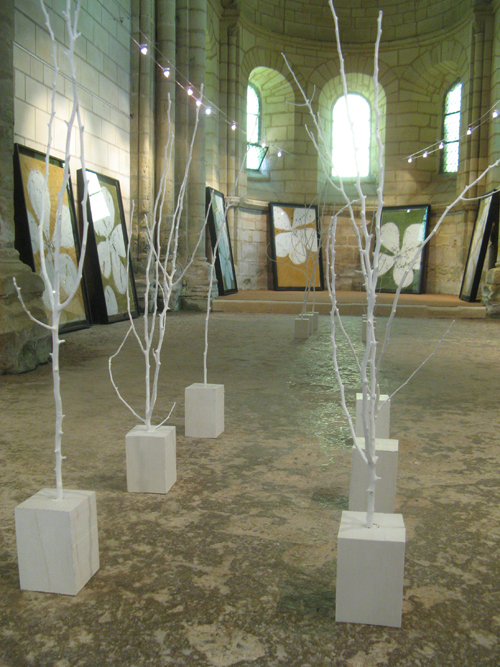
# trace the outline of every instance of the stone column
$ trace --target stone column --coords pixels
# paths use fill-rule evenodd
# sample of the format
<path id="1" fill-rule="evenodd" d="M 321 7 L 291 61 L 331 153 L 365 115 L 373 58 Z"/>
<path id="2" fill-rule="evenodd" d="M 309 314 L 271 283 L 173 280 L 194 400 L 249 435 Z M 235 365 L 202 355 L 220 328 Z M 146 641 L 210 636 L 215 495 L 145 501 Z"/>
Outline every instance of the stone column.
<path id="1" fill-rule="evenodd" d="M 136 43 L 132 41 L 131 63 L 131 198 L 134 203 L 134 216 L 131 233 L 131 254 L 136 274 L 135 278 L 141 303 L 145 281 L 144 272 L 148 249 L 145 227 L 145 215 L 151 221 L 153 214 L 155 191 L 155 59 L 155 7 L 154 0 L 132 0 L 132 37 L 140 44 L 147 43 L 149 51 L 147 55 L 143 55 Z"/>
<path id="2" fill-rule="evenodd" d="M 48 360 L 51 348 L 50 335 L 48 331 L 31 321 L 24 311 L 19 301 L 13 285 L 13 276 L 21 289 L 26 305 L 34 317 L 46 321 L 45 313 L 41 297 L 44 287 L 42 279 L 19 260 L 19 256 L 14 247 L 15 232 L 14 227 L 13 139 L 14 133 L 14 80 L 13 57 L 14 23 L 14 0 L 3 0 L 0 4 L 0 25 L 2 25 L 2 40 L 0 40 L 0 57 L 2 64 L 0 71 L 0 373 L 15 373 L 27 371 Z"/>
<path id="3" fill-rule="evenodd" d="M 162 0 L 157 0 L 156 13 L 156 35 L 158 51 L 158 60 L 162 68 L 168 68 L 170 73 L 167 78 L 161 69 L 156 67 L 156 102 L 155 119 L 156 147 L 155 155 L 156 169 L 156 192 L 158 192 L 164 169 L 166 170 L 166 193 L 161 224 L 161 244 L 164 248 L 171 223 L 175 199 L 175 149 L 176 135 L 175 130 L 176 112 L 175 108 L 176 96 L 176 7 L 175 2 L 166 2 Z M 170 165 L 166 163 L 165 149 L 169 141 L 173 141 L 172 158 Z"/>
<path id="4" fill-rule="evenodd" d="M 206 258 L 206 245 L 203 238 L 195 253 L 195 249 L 205 222 L 205 191 L 206 185 L 205 162 L 205 113 L 201 111 L 189 174 L 185 212 L 183 222 L 181 251 L 183 255 L 182 259 L 186 264 L 195 255 L 191 265 L 186 274 L 181 296 L 181 304 L 184 309 L 205 310 L 206 302 L 209 283 L 208 276 L 209 268 Z M 179 25 L 178 45 L 178 61 L 184 81 L 191 83 L 197 95 L 205 81 L 206 65 L 206 49 L 207 11 L 206 0 L 180 0 L 178 4 Z M 182 140 L 179 146 L 186 152 L 194 130 L 196 107 L 193 101 L 186 95 L 177 109 L 181 112 L 177 118 L 177 129 L 181 134 Z M 183 177 L 184 167 L 176 171 L 176 181 Z"/>

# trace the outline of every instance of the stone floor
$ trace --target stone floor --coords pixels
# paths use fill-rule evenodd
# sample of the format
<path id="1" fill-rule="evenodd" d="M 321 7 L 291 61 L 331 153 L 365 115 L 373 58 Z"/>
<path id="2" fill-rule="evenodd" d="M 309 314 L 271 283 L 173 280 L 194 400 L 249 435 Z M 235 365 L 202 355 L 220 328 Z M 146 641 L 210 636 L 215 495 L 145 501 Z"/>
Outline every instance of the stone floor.
<path id="1" fill-rule="evenodd" d="M 430 361 L 392 400 L 391 436 L 400 441 L 397 508 L 405 518 L 407 538 L 402 629 L 335 623 L 336 535 L 342 510 L 347 506 L 351 443 L 332 370 L 329 318 L 321 315 L 319 331 L 303 343 L 293 339 L 293 316 L 214 313 L 210 321 L 209 382 L 224 382 L 226 395 L 226 431 L 216 440 L 195 440 L 184 437 L 184 387 L 203 380 L 203 315 L 182 313 L 170 315 L 163 362 L 158 420 L 177 402 L 171 421 L 177 428 L 178 481 L 166 496 L 126 493 L 124 439 L 137 420 L 117 398 L 107 376 L 108 358 L 116 349 L 128 325 L 121 323 L 67 334 L 61 357 L 64 418 L 64 486 L 97 491 L 101 568 L 76 597 L 19 591 L 13 508 L 43 487 L 53 486 L 53 400 L 49 365 L 25 375 L 0 377 L 2 499 L 0 513 L 0 666 L 5 667 L 89 667 L 112 666 L 261 667 L 387 666 L 478 667 L 500 665 L 500 452 L 498 431 L 500 359 L 500 321 L 458 320 Z M 381 392 L 392 394 L 427 356 L 449 327 L 450 320 L 397 318 L 381 377 Z M 128 341 L 115 368 L 120 387 L 138 410 L 142 402 L 141 359 L 136 347 Z M 344 342 L 340 344 L 341 365 L 350 409 L 359 386 L 354 363 Z M 360 317 L 344 318 L 357 353 L 362 353 Z M 359 578 L 377 577 L 378 563 Z M 388 321 L 380 318 L 377 331 L 382 334 Z"/>

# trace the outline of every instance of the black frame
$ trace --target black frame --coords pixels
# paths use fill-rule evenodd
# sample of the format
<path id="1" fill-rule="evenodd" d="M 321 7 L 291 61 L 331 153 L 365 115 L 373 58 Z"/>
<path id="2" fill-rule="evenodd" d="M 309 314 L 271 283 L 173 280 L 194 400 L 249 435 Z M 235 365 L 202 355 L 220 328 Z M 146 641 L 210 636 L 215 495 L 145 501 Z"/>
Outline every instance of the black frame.
<path id="1" fill-rule="evenodd" d="M 273 275 L 274 291 L 304 291 L 308 289 L 315 289 L 321 292 L 325 289 L 318 210 L 316 205 L 281 203 L 270 202 L 269 207 L 269 218 L 271 233 L 271 240 Z M 277 209 L 282 209 L 288 217 L 290 224 L 290 232 L 293 227 L 293 219 L 295 211 L 314 211 L 314 217 L 317 245 L 317 256 L 314 260 L 316 268 L 315 284 L 308 284 L 307 279 L 308 275 L 305 266 L 308 260 L 300 265 L 291 264 L 284 258 L 278 257 L 276 243 L 276 237 L 280 232 L 276 233 L 275 220 Z M 291 209 L 292 221 L 285 209 Z M 309 224 L 301 225 L 301 228 L 309 227 Z M 292 274 L 288 280 L 286 273 Z M 292 276 L 299 279 L 292 281 Z"/>
<path id="2" fill-rule="evenodd" d="M 392 223 L 397 226 L 399 233 L 399 247 L 402 252 L 404 246 L 404 235 L 409 227 L 416 224 L 420 225 L 419 236 L 419 244 L 426 239 L 430 214 L 430 205 L 411 205 L 409 206 L 393 206 L 383 207 L 380 224 L 381 234 L 385 224 Z M 400 292 L 410 294 L 419 294 L 423 293 L 427 254 L 427 243 L 422 249 L 420 257 L 412 267 L 412 282 L 407 286 L 402 288 Z M 393 275 L 395 263 L 383 274 L 379 274 L 377 281 L 377 292 L 395 293 L 399 286 Z M 409 246 L 405 254 L 401 252 L 399 256 L 412 260 L 417 246 Z M 380 250 L 381 254 L 386 254 L 382 245 Z"/>
<path id="3" fill-rule="evenodd" d="M 126 279 L 128 256 L 128 290 L 130 297 L 130 312 L 133 317 L 137 317 L 139 313 L 137 295 L 132 265 L 128 251 L 128 239 L 119 180 L 107 176 L 90 169 L 86 169 L 87 174 L 96 174 L 100 189 L 104 187 L 107 193 L 106 198 L 112 203 L 114 211 L 114 218 L 111 222 L 112 228 L 109 234 L 97 234 L 96 229 L 96 223 L 103 218 L 93 219 L 90 194 L 87 200 L 88 235 L 85 265 L 93 322 L 103 324 L 107 324 L 128 319 L 129 315 L 127 304 L 127 287 L 120 291 L 118 284 Z M 80 211 L 80 224 L 83 219 L 82 211 L 83 189 L 83 173 L 81 169 L 77 171 L 78 192 Z M 107 277 L 103 271 L 104 260 L 102 260 L 103 250 L 100 245 L 108 243 L 110 271 Z M 122 243 L 126 255 L 120 254 L 117 250 L 117 244 L 122 250 Z M 118 268 L 118 281 L 114 276 Z M 116 242 L 113 247 L 112 236 Z M 95 237 L 101 237 L 102 241 Z M 114 306 L 116 302 L 116 313 Z"/>
<path id="4" fill-rule="evenodd" d="M 499 196 L 497 191 L 492 191 L 481 197 L 477 212 L 469 247 L 459 295 L 459 298 L 465 301 L 472 302 L 477 301 L 477 294 L 480 282 L 490 236 L 492 231 L 493 223 L 498 220 L 499 210 Z"/>
<path id="5" fill-rule="evenodd" d="M 40 163 L 38 171 L 45 177 L 46 165 L 46 154 L 17 143 L 14 146 L 14 191 L 15 221 L 15 247 L 18 251 L 21 260 L 31 268 L 34 272 L 39 273 L 39 261 L 36 256 L 38 252 L 33 249 L 32 233 L 30 229 L 29 216 L 38 225 L 38 220 L 29 196 L 23 173 L 27 171 L 29 161 L 35 161 Z M 70 308 L 65 309 L 61 314 L 64 320 L 59 328 L 61 333 L 89 327 L 91 323 L 90 310 L 85 275 L 83 271 L 79 287 L 70 305 L 77 299 L 75 307 L 76 312 L 73 318 L 68 320 Z M 66 190 L 67 206 L 69 210 L 73 244 L 68 253 L 61 253 L 69 256 L 77 268 L 81 253 L 81 249 L 72 188 L 69 177 Z M 64 161 L 49 155 L 49 176 L 47 185 L 51 202 L 57 202 L 57 194 L 62 184 L 64 168 Z M 51 209 L 49 233 L 55 221 L 55 215 L 57 208 L 51 205 Z M 50 321 L 50 310 L 46 308 L 47 316 Z"/>
<path id="6" fill-rule="evenodd" d="M 238 291 L 234 262 L 228 224 L 226 214 L 224 195 L 220 192 L 210 187 L 206 187 L 206 204 L 207 220 L 211 239 L 212 251 L 216 253 L 215 258 L 215 270 L 217 279 L 219 295 L 224 296 L 235 293 Z M 223 271 L 222 263 L 227 270 Z"/>

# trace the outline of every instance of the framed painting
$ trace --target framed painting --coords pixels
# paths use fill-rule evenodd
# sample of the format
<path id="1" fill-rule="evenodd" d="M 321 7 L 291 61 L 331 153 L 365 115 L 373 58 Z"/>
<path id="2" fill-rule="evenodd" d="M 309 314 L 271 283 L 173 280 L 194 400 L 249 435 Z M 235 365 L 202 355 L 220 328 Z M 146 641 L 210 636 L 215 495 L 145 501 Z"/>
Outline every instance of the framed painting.
<path id="1" fill-rule="evenodd" d="M 86 257 L 86 274 L 93 322 L 105 324 L 128 319 L 128 303 L 133 317 L 138 316 L 138 303 L 131 261 L 128 252 L 128 238 L 119 181 L 87 169 L 88 192 L 87 211 L 89 226 Z M 83 201 L 83 173 L 80 169 L 77 174 L 79 202 Z"/>
<path id="2" fill-rule="evenodd" d="M 19 253 L 21 260 L 39 275 L 41 270 L 41 247 L 39 231 L 40 218 L 43 214 L 42 235 L 44 256 L 49 277 L 52 281 L 54 270 L 56 217 L 59 193 L 62 188 L 64 173 L 64 161 L 49 156 L 48 179 L 45 184 L 46 166 L 46 154 L 15 143 L 14 162 L 15 246 Z M 61 233 L 59 257 L 60 274 L 61 301 L 65 300 L 74 287 L 77 277 L 77 268 L 80 255 L 80 247 L 73 195 L 69 180 L 62 199 Z M 90 315 L 85 282 L 83 277 L 73 298 L 61 315 L 60 332 L 68 331 L 90 326 Z M 49 321 L 51 312 L 48 297 L 44 291 L 43 300 Z M 44 189 L 44 213 L 41 209 Z"/>
<path id="3" fill-rule="evenodd" d="M 498 221 L 499 211 L 499 207 L 498 192 L 490 192 L 483 196 L 480 200 L 468 252 L 460 291 L 459 298 L 465 301 L 472 302 L 476 300 L 489 240 L 494 222 Z"/>
<path id="4" fill-rule="evenodd" d="M 392 207 L 383 207 L 381 221 L 381 245 L 379 263 L 379 272 L 377 284 L 377 290 L 381 292 L 395 292 L 401 285 L 401 293 L 419 294 L 423 293 L 426 253 L 426 245 L 421 250 L 412 266 L 412 263 L 419 246 L 426 239 L 430 209 L 430 205 L 420 205 L 416 206 Z"/>
<path id="5" fill-rule="evenodd" d="M 319 229 L 318 210 L 316 206 L 269 203 L 274 286 L 274 290 L 303 290 L 314 287 L 319 290 L 324 290 L 324 278 Z"/>
<path id="6" fill-rule="evenodd" d="M 210 187 L 206 187 L 206 206 L 212 249 L 216 254 L 215 259 L 215 269 L 218 285 L 219 294 L 223 296 L 234 293 L 238 291 L 233 257 L 226 214 L 225 203 L 223 194 Z"/>

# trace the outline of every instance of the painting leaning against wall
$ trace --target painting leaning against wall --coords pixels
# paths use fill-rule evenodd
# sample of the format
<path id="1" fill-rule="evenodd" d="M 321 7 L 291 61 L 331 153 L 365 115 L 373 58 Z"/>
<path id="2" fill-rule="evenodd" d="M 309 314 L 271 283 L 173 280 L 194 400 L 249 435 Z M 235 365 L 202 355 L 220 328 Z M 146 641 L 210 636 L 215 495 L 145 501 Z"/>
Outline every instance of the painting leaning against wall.
<path id="1" fill-rule="evenodd" d="M 377 291 L 384 292 L 396 292 L 398 286 L 402 285 L 401 293 L 419 294 L 423 292 L 426 251 L 425 245 L 415 260 L 415 253 L 426 237 L 431 206 L 425 205 L 418 206 L 384 207 L 381 216 L 380 230 L 381 244 L 377 285 Z"/>
<path id="2" fill-rule="evenodd" d="M 56 244 L 55 232 L 59 193 L 63 182 L 65 162 L 49 155 L 48 160 L 48 176 L 46 180 L 46 155 L 42 153 L 19 144 L 15 144 L 15 245 L 22 261 L 30 266 L 33 271 L 40 274 L 42 245 L 49 279 L 53 281 Z M 69 181 L 62 200 L 61 235 L 59 253 L 59 275 L 62 302 L 72 290 L 77 278 L 77 266 L 80 254 L 79 238 L 73 196 Z M 85 281 L 82 280 L 70 304 L 62 311 L 60 328 L 61 332 L 90 326 L 90 318 Z M 49 321 L 50 311 L 48 297 L 44 291 L 43 300 Z M 40 243 L 40 219 L 42 208 L 42 199 L 44 209 Z"/>
<path id="3" fill-rule="evenodd" d="M 316 206 L 269 203 L 271 232 L 274 285 L 274 290 L 303 290 L 307 288 L 324 289 L 324 281 L 321 248 L 319 240 L 318 217 L 318 210 Z"/>

